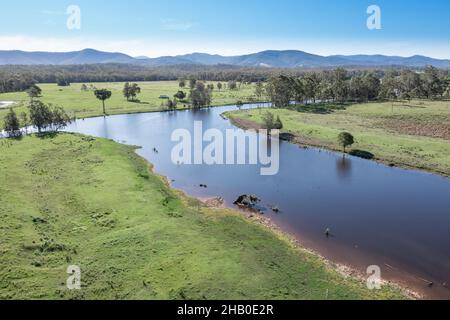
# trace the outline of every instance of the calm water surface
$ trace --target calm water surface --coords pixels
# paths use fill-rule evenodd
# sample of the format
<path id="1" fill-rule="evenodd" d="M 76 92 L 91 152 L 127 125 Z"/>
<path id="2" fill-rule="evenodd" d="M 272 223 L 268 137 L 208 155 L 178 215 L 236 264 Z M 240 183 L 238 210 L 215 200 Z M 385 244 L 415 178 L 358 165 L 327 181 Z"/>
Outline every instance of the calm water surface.
<path id="1" fill-rule="evenodd" d="M 222 196 L 230 208 L 240 194 L 257 194 L 265 205 L 277 205 L 281 210 L 279 214 L 265 213 L 285 230 L 296 236 L 302 244 L 319 252 L 326 257 L 336 262 L 348 264 L 364 272 L 369 265 L 379 265 L 385 278 L 404 282 L 430 297 L 450 298 L 450 290 L 446 287 L 450 282 L 450 179 L 426 173 L 387 167 L 374 162 L 342 155 L 317 149 L 307 149 L 285 142 L 280 144 L 280 170 L 277 176 L 260 176 L 260 166 L 224 166 L 190 165 L 178 166 L 171 162 L 171 150 L 177 144 L 169 139 L 173 131 L 181 128 L 192 130 L 194 121 L 202 121 L 204 129 L 213 128 L 223 131 L 234 127 L 220 116 L 223 112 L 237 109 L 231 106 L 203 110 L 124 115 L 78 120 L 65 130 L 111 139 L 126 144 L 142 146 L 137 152 L 153 164 L 157 173 L 169 177 L 173 186 L 192 196 L 203 197 Z M 323 233 L 329 227 L 333 236 L 327 239 Z M 431 281 L 435 284 L 430 288 L 426 281 Z M 209 188 L 201 188 L 199 184 L 205 184 Z"/>

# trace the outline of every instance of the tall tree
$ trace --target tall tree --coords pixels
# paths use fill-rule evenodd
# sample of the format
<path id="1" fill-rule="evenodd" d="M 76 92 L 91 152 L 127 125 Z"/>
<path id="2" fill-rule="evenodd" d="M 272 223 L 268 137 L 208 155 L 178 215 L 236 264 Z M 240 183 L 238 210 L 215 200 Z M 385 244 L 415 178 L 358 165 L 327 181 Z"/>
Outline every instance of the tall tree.
<path id="1" fill-rule="evenodd" d="M 193 108 L 199 108 L 203 107 L 208 106 L 211 104 L 211 92 L 207 88 L 203 82 L 198 81 L 195 85 L 194 89 L 191 90 L 190 97 L 192 104 Z"/>
<path id="2" fill-rule="evenodd" d="M 133 101 L 136 101 L 137 99 L 137 95 L 141 93 L 141 89 L 137 83 L 133 83 L 130 87 L 130 94 Z"/>
<path id="3" fill-rule="evenodd" d="M 356 100 L 359 101 L 367 101 L 368 99 L 368 94 L 369 96 L 367 84 L 364 80 L 363 76 L 354 76 L 350 81 L 350 94 L 351 98 Z"/>
<path id="4" fill-rule="evenodd" d="M 349 88 L 347 80 L 348 75 L 347 70 L 346 70 L 342 68 L 338 68 L 334 70 L 333 75 L 332 87 L 333 95 L 335 100 L 341 102 L 345 102 L 348 98 Z"/>
<path id="5" fill-rule="evenodd" d="M 29 96 L 31 102 L 33 99 L 38 97 L 40 96 L 42 92 L 41 88 L 34 84 L 26 91 L 28 96 Z"/>
<path id="6" fill-rule="evenodd" d="M 261 102 L 264 95 L 265 90 L 264 85 L 261 81 L 258 81 L 256 84 L 255 88 L 254 93 L 258 101 Z"/>
<path id="7" fill-rule="evenodd" d="M 130 88 L 130 84 L 131 83 L 127 82 L 124 84 L 123 93 L 124 96 L 128 102 L 131 96 Z"/>
<path id="8" fill-rule="evenodd" d="M 192 78 L 189 80 L 189 86 L 192 91 L 195 87 L 197 82 L 197 80 L 193 78 Z"/>
<path id="9" fill-rule="evenodd" d="M 237 84 L 238 83 L 234 80 L 232 80 L 228 82 L 228 89 L 231 90 L 236 90 L 238 89 Z"/>
<path id="10" fill-rule="evenodd" d="M 270 136 L 272 132 L 272 130 L 280 130 L 283 128 L 283 124 L 279 116 L 277 116 L 276 120 L 274 114 L 270 112 L 266 112 L 262 117 L 263 123 L 263 128 L 267 130 L 267 134 Z"/>
<path id="11" fill-rule="evenodd" d="M 101 89 L 99 90 L 95 90 L 94 93 L 97 99 L 101 100 L 103 105 L 103 114 L 106 115 L 105 101 L 112 97 L 112 92 L 106 89 Z"/>
<path id="12" fill-rule="evenodd" d="M 432 66 L 428 66 L 425 70 L 424 75 L 423 73 L 424 82 L 424 86 L 426 94 L 428 99 L 434 99 L 442 96 L 445 90 L 444 82 L 442 80 L 439 75 L 438 69 Z"/>
<path id="13" fill-rule="evenodd" d="M 346 153 L 346 148 L 354 144 L 354 138 L 350 133 L 346 132 L 341 132 L 338 137 L 338 141 L 339 145 L 343 147 L 343 152 Z"/>
<path id="14" fill-rule="evenodd" d="M 319 74 L 315 72 L 311 72 L 313 73 L 308 73 L 303 76 L 303 89 L 305 97 L 307 102 L 311 100 L 315 104 L 318 93 L 319 95 L 321 80 Z"/>
<path id="15" fill-rule="evenodd" d="M 383 79 L 380 90 L 380 96 L 382 99 L 391 100 L 392 102 L 392 113 L 394 110 L 394 101 L 399 97 L 400 89 L 400 83 L 396 73 L 392 71 L 385 75 Z"/>
<path id="16" fill-rule="evenodd" d="M 71 120 L 70 118 L 62 107 L 57 106 L 52 108 L 51 113 L 52 111 L 52 128 L 56 131 L 58 131 L 64 128 L 69 124 L 70 124 Z"/>
<path id="17" fill-rule="evenodd" d="M 32 125 L 37 128 L 39 133 L 48 128 L 51 127 L 53 119 L 53 114 L 49 106 L 38 100 L 34 100 L 29 106 L 30 121 Z"/>
<path id="18" fill-rule="evenodd" d="M 364 83 L 367 90 L 367 97 L 366 99 L 367 101 L 375 99 L 379 97 L 380 91 L 380 79 L 373 73 L 367 73 L 363 78 Z"/>
<path id="19" fill-rule="evenodd" d="M 416 72 L 409 70 L 403 70 L 400 75 L 398 87 L 399 91 L 399 97 L 403 99 L 411 100 L 413 98 L 419 98 L 424 95 L 424 91 L 423 84 L 421 80 L 420 75 Z"/>
<path id="20" fill-rule="evenodd" d="M 293 95 L 292 84 L 292 78 L 283 75 L 281 76 L 273 77 L 267 82 L 266 89 L 267 95 L 272 103 L 273 107 L 280 108 L 289 106 L 291 99 Z"/>
<path id="21" fill-rule="evenodd" d="M 17 136 L 21 135 L 20 128 L 20 123 L 18 118 L 15 112 L 12 108 L 10 108 L 4 119 L 4 128 L 10 137 Z"/>

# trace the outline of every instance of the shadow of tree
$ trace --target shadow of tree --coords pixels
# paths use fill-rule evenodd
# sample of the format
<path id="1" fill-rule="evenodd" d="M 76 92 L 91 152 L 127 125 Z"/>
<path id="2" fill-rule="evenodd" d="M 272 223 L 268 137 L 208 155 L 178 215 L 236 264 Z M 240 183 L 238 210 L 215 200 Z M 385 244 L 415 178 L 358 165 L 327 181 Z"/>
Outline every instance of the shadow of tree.
<path id="1" fill-rule="evenodd" d="M 149 105 L 151 103 L 147 102 L 144 102 L 140 100 L 136 99 L 138 100 L 129 100 L 128 102 L 134 103 L 137 104 Z"/>
<path id="2" fill-rule="evenodd" d="M 367 151 L 360 150 L 356 149 L 353 150 L 348 153 L 352 156 L 353 156 L 369 160 L 374 159 L 375 155 Z"/>
<path id="3" fill-rule="evenodd" d="M 36 136 L 41 139 L 52 139 L 58 136 L 59 134 L 59 132 L 53 131 L 49 132 L 46 132 L 36 133 Z"/>

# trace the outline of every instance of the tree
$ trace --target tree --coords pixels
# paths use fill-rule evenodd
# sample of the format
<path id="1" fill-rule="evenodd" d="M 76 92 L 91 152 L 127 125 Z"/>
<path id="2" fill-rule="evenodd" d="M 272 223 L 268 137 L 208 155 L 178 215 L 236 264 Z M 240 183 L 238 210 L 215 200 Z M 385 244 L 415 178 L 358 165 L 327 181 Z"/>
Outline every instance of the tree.
<path id="1" fill-rule="evenodd" d="M 181 91 L 179 91 L 173 96 L 177 99 L 181 101 L 185 99 L 186 97 L 186 93 L 180 90 Z"/>
<path id="2" fill-rule="evenodd" d="M 339 145 L 343 147 L 343 150 L 345 154 L 346 152 L 346 148 L 354 144 L 354 138 L 350 133 L 346 132 L 341 132 L 338 137 L 338 141 Z"/>
<path id="3" fill-rule="evenodd" d="M 10 137 L 17 136 L 21 135 L 20 127 L 20 123 L 18 118 L 15 112 L 12 108 L 10 108 L 4 119 L 4 128 Z"/>
<path id="4" fill-rule="evenodd" d="M 30 97 L 30 101 L 31 101 L 35 98 L 39 97 L 40 96 L 42 92 L 41 87 L 40 89 L 37 85 L 33 85 L 26 91 L 28 96 Z"/>
<path id="5" fill-rule="evenodd" d="M 171 99 L 167 100 L 166 105 L 167 109 L 171 110 L 175 110 L 177 107 L 177 101 L 175 100 L 169 100 Z"/>
<path id="6" fill-rule="evenodd" d="M 185 89 L 186 84 L 186 80 L 184 79 L 180 79 L 179 82 L 179 87 L 183 89 L 184 87 Z"/>
<path id="7" fill-rule="evenodd" d="M 137 101 L 137 95 L 141 93 L 141 89 L 137 83 L 133 83 L 130 87 L 130 94 L 133 101 Z"/>
<path id="8" fill-rule="evenodd" d="M 192 78 L 189 80 L 189 86 L 192 91 L 195 87 L 197 82 L 197 80 L 193 78 Z"/>
<path id="9" fill-rule="evenodd" d="M 39 133 L 48 128 L 51 127 L 53 120 L 53 114 L 49 106 L 38 100 L 34 100 L 30 105 L 29 108 L 30 120 L 32 125 L 37 128 Z"/>
<path id="10" fill-rule="evenodd" d="M 22 123 L 22 126 L 27 127 L 29 124 L 28 119 L 29 121 L 27 113 L 23 111 L 23 112 L 20 113 L 19 118 Z"/>
<path id="11" fill-rule="evenodd" d="M 130 84 L 129 82 L 126 82 L 124 86 L 123 93 L 123 94 L 129 102 L 130 98 L 131 98 L 132 101 L 136 101 L 137 99 L 137 95 L 141 92 L 141 88 L 139 87 L 137 83 Z"/>
<path id="12" fill-rule="evenodd" d="M 64 128 L 69 124 L 70 124 L 71 120 L 70 118 L 62 107 L 53 107 L 52 111 L 51 109 L 52 115 L 52 121 L 51 125 L 54 130 L 57 131 Z"/>
<path id="13" fill-rule="evenodd" d="M 221 82 L 219 82 L 218 84 L 217 82 L 217 87 L 220 93 L 220 91 L 221 91 L 223 86 Z"/>
<path id="14" fill-rule="evenodd" d="M 333 95 L 335 100 L 340 102 L 344 102 L 347 100 L 349 91 L 347 80 L 348 74 L 346 70 L 342 68 L 338 68 L 334 70 L 333 74 L 332 87 Z"/>
<path id="15" fill-rule="evenodd" d="M 237 82 L 233 80 L 231 81 L 229 81 L 228 84 L 228 89 L 231 90 L 237 90 Z"/>
<path id="16" fill-rule="evenodd" d="M 204 83 L 202 82 L 196 82 L 194 89 L 191 90 L 190 97 L 192 104 L 193 108 L 199 108 L 203 107 L 208 106 L 211 104 L 211 95 L 210 91 L 206 88 Z"/>
<path id="17" fill-rule="evenodd" d="M 88 91 L 88 88 L 86 84 L 82 84 L 81 89 L 81 91 Z"/>
<path id="18" fill-rule="evenodd" d="M 274 124 L 274 129 L 280 130 L 283 129 L 283 124 L 279 116 L 277 116 L 277 118 Z"/>
<path id="19" fill-rule="evenodd" d="M 45 104 L 40 101 L 36 100 L 31 103 L 29 107 L 30 117 L 31 124 L 38 129 L 39 134 L 44 130 L 49 128 L 57 131 L 67 126 L 71 121 L 69 117 L 66 113 L 62 107 L 54 107 L 50 105 Z"/>
<path id="20" fill-rule="evenodd" d="M 259 80 L 256 84 L 255 88 L 255 92 L 254 93 L 259 102 L 261 102 L 262 98 L 264 95 L 264 91 L 265 89 L 263 83 L 260 81 Z"/>
<path id="21" fill-rule="evenodd" d="M 95 90 L 94 93 L 97 99 L 101 100 L 103 105 L 103 114 L 106 115 L 105 102 L 107 100 L 112 97 L 112 92 L 106 89 L 101 89 L 99 90 Z"/>
<path id="22" fill-rule="evenodd" d="M 62 87 L 66 86 L 70 86 L 70 82 L 63 77 L 58 77 L 56 80 L 57 86 L 62 86 Z"/>
<path id="23" fill-rule="evenodd" d="M 394 110 L 394 101 L 398 98 L 400 90 L 400 84 L 396 75 L 394 72 L 389 72 L 383 79 L 380 90 L 380 97 L 387 100 L 392 100 L 392 113 Z"/>
<path id="24" fill-rule="evenodd" d="M 275 119 L 274 115 L 270 112 L 266 112 L 262 117 L 263 123 L 263 128 L 267 130 L 267 134 L 270 136 L 271 135 L 271 131 L 275 129 L 277 130 L 281 130 L 283 127 L 283 126 L 282 122 L 279 116 Z"/>
<path id="25" fill-rule="evenodd" d="M 317 96 L 320 92 L 320 88 L 321 80 L 318 74 L 319 73 L 312 72 L 314 73 L 308 73 L 304 75 L 303 80 L 303 89 L 306 100 L 307 101 L 309 100 L 315 103 Z"/>
<path id="26" fill-rule="evenodd" d="M 445 88 L 445 84 L 439 76 L 439 74 L 438 69 L 432 66 L 428 66 L 425 70 L 423 76 L 424 88 L 428 99 L 434 99 L 440 97 L 444 94 Z"/>
<path id="27" fill-rule="evenodd" d="M 292 85 L 292 78 L 284 76 L 276 76 L 278 77 L 273 77 L 267 82 L 266 89 L 267 95 L 272 103 L 272 107 L 280 108 L 289 106 L 293 94 Z"/>
<path id="28" fill-rule="evenodd" d="M 306 98 L 305 87 L 303 80 L 300 78 L 290 78 L 291 86 L 292 90 L 292 94 L 295 101 L 295 103 L 300 103 L 304 102 Z"/>
<path id="29" fill-rule="evenodd" d="M 368 99 L 368 94 L 369 96 L 367 84 L 362 76 L 354 76 L 350 81 L 350 87 L 349 85 L 351 99 L 352 98 L 358 101 L 367 101 Z"/>
<path id="30" fill-rule="evenodd" d="M 364 76 L 363 81 L 367 91 L 366 90 L 367 96 L 366 101 L 372 100 L 378 98 L 380 93 L 380 79 L 377 77 L 372 73 L 369 73 Z"/>
<path id="31" fill-rule="evenodd" d="M 131 83 L 127 82 L 124 84 L 123 93 L 124 96 L 128 102 L 131 96 L 130 88 L 130 84 Z"/>

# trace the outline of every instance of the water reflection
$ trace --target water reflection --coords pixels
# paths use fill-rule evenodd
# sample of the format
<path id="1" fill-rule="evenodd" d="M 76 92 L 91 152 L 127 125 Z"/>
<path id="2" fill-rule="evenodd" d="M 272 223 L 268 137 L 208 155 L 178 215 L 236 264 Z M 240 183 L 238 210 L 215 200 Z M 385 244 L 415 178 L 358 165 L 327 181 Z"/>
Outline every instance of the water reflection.
<path id="1" fill-rule="evenodd" d="M 347 180 L 351 178 L 352 174 L 352 160 L 344 155 L 342 157 L 338 157 L 336 160 L 336 170 L 338 175 L 340 179 Z"/>

